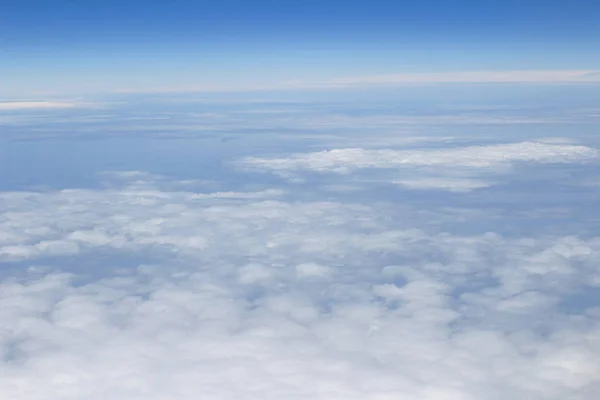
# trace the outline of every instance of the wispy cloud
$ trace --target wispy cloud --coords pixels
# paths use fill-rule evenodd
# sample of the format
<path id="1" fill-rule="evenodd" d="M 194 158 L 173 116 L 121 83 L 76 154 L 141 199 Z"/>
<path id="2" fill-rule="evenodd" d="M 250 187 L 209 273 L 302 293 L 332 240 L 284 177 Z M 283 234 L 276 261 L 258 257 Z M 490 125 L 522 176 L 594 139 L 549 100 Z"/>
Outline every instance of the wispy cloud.
<path id="1" fill-rule="evenodd" d="M 407 73 L 337 78 L 321 82 L 309 83 L 298 82 L 297 86 L 334 87 L 345 87 L 379 85 L 408 85 L 450 83 L 571 83 L 600 82 L 600 71 L 588 70 L 563 70 L 547 71 L 541 70 L 539 71 L 492 71 L 470 72 L 424 73 Z"/>
<path id="2" fill-rule="evenodd" d="M 457 84 L 480 83 L 511 83 L 515 84 L 538 83 L 546 84 L 565 83 L 600 83 L 600 71 L 594 70 L 538 70 L 536 71 L 484 71 L 462 72 L 416 73 L 405 73 L 344 77 L 322 80 L 300 78 L 288 81 L 278 82 L 272 82 L 265 84 L 248 83 L 232 85 L 208 84 L 200 84 L 192 82 L 186 85 L 138 88 L 129 88 L 125 87 L 112 91 L 118 93 L 173 93 L 196 92 L 200 93 L 223 92 L 259 92 L 285 90 L 339 89 L 358 87 L 406 85 L 425 85 L 453 83 Z"/>
<path id="3" fill-rule="evenodd" d="M 73 102 L 49 101 L 12 101 L 10 102 L 0 102 L 0 111 L 5 110 L 32 110 L 55 109 L 67 109 L 88 106 L 90 105 L 86 103 Z"/>
<path id="4" fill-rule="evenodd" d="M 522 142 L 496 145 L 433 149 L 399 150 L 372 150 L 359 148 L 337 149 L 312 153 L 293 154 L 284 158 L 268 158 L 250 157 L 241 161 L 243 165 L 269 170 L 307 170 L 341 172 L 345 172 L 349 170 L 367 168 L 388 168 L 404 166 L 426 166 L 497 167 L 509 166 L 516 162 L 563 163 L 595 158 L 600 155 L 596 149 L 580 145 L 572 145 L 537 142 Z"/>
<path id="5" fill-rule="evenodd" d="M 402 186 L 413 189 L 442 189 L 454 192 L 468 192 L 477 189 L 492 186 L 493 183 L 478 179 L 454 177 L 419 177 L 421 178 L 402 179 L 392 182 Z"/>

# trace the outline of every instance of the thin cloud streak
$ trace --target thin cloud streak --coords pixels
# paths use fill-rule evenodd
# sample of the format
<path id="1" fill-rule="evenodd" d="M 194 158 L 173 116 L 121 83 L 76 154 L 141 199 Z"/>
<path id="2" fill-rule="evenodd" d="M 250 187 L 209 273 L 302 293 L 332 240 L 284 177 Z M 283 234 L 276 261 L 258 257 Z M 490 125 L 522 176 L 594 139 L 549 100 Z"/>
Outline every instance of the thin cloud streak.
<path id="1" fill-rule="evenodd" d="M 583 83 L 600 82 L 600 76 L 596 70 L 561 70 L 549 71 L 492 71 L 470 72 L 426 73 L 408 73 L 353 77 L 332 79 L 319 84 L 325 86 L 335 86 L 382 85 L 457 83 Z"/>
<path id="2" fill-rule="evenodd" d="M 550 70 L 520 71 L 482 71 L 460 72 L 418 73 L 406 73 L 343 77 L 324 80 L 313 80 L 299 79 L 283 82 L 267 84 L 255 84 L 249 83 L 237 85 L 191 84 L 184 86 L 168 86 L 149 88 L 124 88 L 112 91 L 116 93 L 172 93 L 195 92 L 253 92 L 287 90 L 343 89 L 357 87 L 388 86 L 406 85 L 413 86 L 439 84 L 499 83 L 516 84 L 525 84 L 534 83 L 539 84 L 594 83 L 600 83 L 600 71 L 594 70 Z"/>
<path id="3" fill-rule="evenodd" d="M 82 103 L 70 102 L 63 102 L 41 101 L 12 101 L 10 102 L 0 102 L 0 111 L 27 110 L 52 109 L 67 109 L 81 107 L 86 105 Z"/>

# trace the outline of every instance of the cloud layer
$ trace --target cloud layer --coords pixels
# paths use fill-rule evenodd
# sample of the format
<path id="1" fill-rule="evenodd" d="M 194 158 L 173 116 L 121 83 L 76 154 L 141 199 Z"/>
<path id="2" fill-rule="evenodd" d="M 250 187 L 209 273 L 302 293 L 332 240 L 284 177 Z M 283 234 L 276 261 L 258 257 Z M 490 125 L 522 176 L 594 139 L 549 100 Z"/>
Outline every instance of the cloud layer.
<path id="1" fill-rule="evenodd" d="M 539 400 L 591 400 L 600 389 L 600 308 L 591 299 L 600 294 L 600 239 L 571 237 L 507 238 L 492 233 L 470 236 L 431 232 L 390 216 L 375 206 L 320 202 L 287 201 L 280 192 L 234 193 L 199 193 L 133 186 L 117 189 L 0 193 L 0 258 L 7 271 L 28 269 L 27 278 L 18 273 L 6 274 L 0 283 L 0 398 L 23 400 L 62 399 L 326 399 L 502 400 L 508 398 Z M 533 145 L 533 155 L 512 155 L 510 159 L 573 159 L 589 153 L 581 147 L 548 147 Z M 466 164 L 487 165 L 506 161 L 507 150 L 476 157 L 471 149 Z M 456 151 L 438 155 L 438 163 L 457 161 Z M 360 152 L 368 160 L 353 164 L 372 163 L 378 157 Z M 421 153 L 413 162 L 428 162 Z"/>
<path id="2" fill-rule="evenodd" d="M 271 172 L 287 177 L 294 177 L 304 171 L 348 174 L 356 171 L 377 169 L 393 171 L 397 176 L 388 179 L 389 182 L 413 189 L 437 189 L 455 191 L 467 191 L 491 186 L 495 183 L 489 179 L 491 174 L 505 173 L 517 164 L 550 163 L 580 163 L 596 159 L 600 154 L 596 149 L 587 146 L 549 142 L 526 142 L 464 147 L 448 147 L 432 149 L 417 149 L 407 150 L 350 148 L 329 150 L 309 153 L 298 153 L 276 158 L 250 157 L 241 160 L 237 165 L 248 169 Z"/>
<path id="3" fill-rule="evenodd" d="M 586 146 L 557 144 L 538 142 L 524 142 L 507 144 L 426 150 L 370 150 L 357 148 L 345 149 L 337 149 L 313 153 L 295 154 L 285 158 L 263 158 L 251 157 L 244 160 L 245 165 L 271 170 L 306 170 L 344 172 L 354 169 L 369 168 L 392 168 L 402 166 L 450 166 L 484 168 L 493 167 L 504 167 L 519 162 L 556 163 L 563 163 L 576 162 L 597 157 L 600 153 L 596 150 Z"/>
<path id="4" fill-rule="evenodd" d="M 322 83 L 323 86 L 337 86 L 341 87 L 371 85 L 398 85 L 448 83 L 579 83 L 585 83 L 600 82 L 600 75 L 598 70 L 540 70 L 538 71 L 491 71 L 469 72 L 427 73 L 408 73 L 338 78 Z"/>
<path id="5" fill-rule="evenodd" d="M 453 72 L 419 73 L 399 73 L 365 76 L 341 77 L 325 80 L 311 80 L 299 78 L 290 81 L 254 83 L 249 82 L 234 84 L 217 84 L 206 82 L 202 84 L 140 88 L 124 88 L 114 91 L 118 93 L 168 93 L 176 92 L 180 93 L 191 92 L 257 92 L 302 89 L 340 89 L 358 87 L 371 87 L 405 85 L 424 85 L 453 83 L 454 84 L 490 83 L 526 84 L 530 83 L 545 84 L 570 83 L 585 83 L 592 84 L 600 82 L 600 71 L 596 70 L 516 70 L 512 71 L 475 71 Z"/>

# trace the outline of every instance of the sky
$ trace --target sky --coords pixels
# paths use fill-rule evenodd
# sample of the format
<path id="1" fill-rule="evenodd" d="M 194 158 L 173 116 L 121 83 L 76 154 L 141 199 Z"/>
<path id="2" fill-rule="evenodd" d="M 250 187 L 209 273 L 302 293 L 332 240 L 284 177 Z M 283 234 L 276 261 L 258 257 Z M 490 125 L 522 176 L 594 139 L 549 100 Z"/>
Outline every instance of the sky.
<path id="1" fill-rule="evenodd" d="M 598 53 L 600 6 L 592 0 L 556 1 L 427 1 L 413 2 L 378 0 L 368 2 L 331 0 L 317 1 L 227 1 L 49 0 L 5 0 L 0 7 L 0 95 L 73 94 L 130 90 L 239 89 L 272 87 L 297 81 L 314 82 L 346 77 L 401 73 L 537 70 L 597 70 L 600 59 Z"/>
<path id="2" fill-rule="evenodd" d="M 590 1 L 417 2 L 367 1 L 63 1 L 7 0 L 0 5 L 0 399 L 23 400 L 506 400 L 596 400 L 600 387 L 600 67 L 598 55 L 600 5 Z"/>

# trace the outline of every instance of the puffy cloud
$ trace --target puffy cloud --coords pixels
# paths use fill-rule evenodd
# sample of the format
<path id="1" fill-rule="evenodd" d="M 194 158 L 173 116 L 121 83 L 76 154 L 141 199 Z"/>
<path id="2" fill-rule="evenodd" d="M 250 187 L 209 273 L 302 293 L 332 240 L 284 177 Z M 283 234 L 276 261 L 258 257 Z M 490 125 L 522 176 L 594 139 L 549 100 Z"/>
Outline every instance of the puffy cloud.
<path id="1" fill-rule="evenodd" d="M 553 141 L 539 141 L 477 146 L 428 149 L 399 150 L 387 149 L 376 150 L 359 148 L 336 149 L 309 153 L 299 153 L 280 158 L 247 157 L 237 164 L 243 168 L 270 171 L 288 177 L 293 177 L 296 171 L 313 171 L 345 174 L 364 169 L 389 169 L 397 172 L 399 176 L 388 181 L 413 189 L 439 189 L 462 192 L 490 186 L 495 183 L 480 178 L 482 174 L 504 172 L 519 163 L 573 163 L 584 162 L 598 158 L 600 152 L 594 148 L 582 145 L 566 144 Z"/>
<path id="2" fill-rule="evenodd" d="M 358 148 L 329 150 L 314 153 L 294 154 L 286 158 L 264 158 L 250 157 L 243 160 L 244 164 L 259 168 L 275 170 L 291 170 L 300 169 L 322 171 L 344 172 L 352 169 L 369 168 L 396 168 L 400 166 L 482 167 L 501 167 L 508 166 L 516 162 L 560 163 L 576 162 L 597 157 L 600 153 L 596 150 L 587 146 L 558 144 L 539 142 L 516 143 L 456 148 L 448 148 L 420 150 L 370 150 Z"/>
<path id="3" fill-rule="evenodd" d="M 52 399 L 328 399 L 373 399 L 460 400 L 520 398 L 592 400 L 600 388 L 600 309 L 594 304 L 568 305 L 584 293 L 600 290 L 600 239 L 575 237 L 507 238 L 492 233 L 469 236 L 431 232 L 389 217 L 380 207 L 329 202 L 287 201 L 270 192 L 220 194 L 162 190 L 135 186 L 120 189 L 1 193 L 0 256 L 7 267 L 0 284 L 0 398 L 23 400 Z"/>

